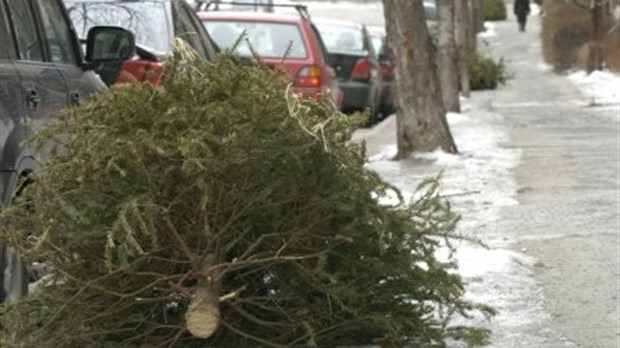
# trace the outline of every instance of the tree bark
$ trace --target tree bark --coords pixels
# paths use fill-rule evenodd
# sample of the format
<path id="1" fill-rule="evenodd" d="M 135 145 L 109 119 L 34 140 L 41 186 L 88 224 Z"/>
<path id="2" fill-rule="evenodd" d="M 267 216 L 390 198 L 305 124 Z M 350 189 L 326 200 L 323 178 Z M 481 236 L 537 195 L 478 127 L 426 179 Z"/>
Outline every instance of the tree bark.
<path id="1" fill-rule="evenodd" d="M 383 0 L 386 29 L 396 66 L 395 77 L 398 104 L 397 117 L 397 140 L 398 152 L 395 159 L 405 158 L 415 151 L 427 152 L 440 148 L 449 153 L 456 153 L 457 149 L 447 123 L 445 109 L 443 104 L 435 60 L 435 51 L 426 25 L 422 0 Z"/>
<path id="2" fill-rule="evenodd" d="M 471 32 L 471 23 L 470 21 L 471 15 L 468 2 L 470 0 L 455 0 L 455 42 L 457 54 L 457 62 L 459 78 L 459 85 L 461 93 L 465 97 L 470 97 L 471 91 L 467 61 L 467 57 L 468 51 L 473 48 L 468 46 L 468 31 Z"/>
<path id="3" fill-rule="evenodd" d="M 593 0 L 591 6 L 591 22 L 592 26 L 591 39 L 581 50 L 585 50 L 585 68 L 588 73 L 590 73 L 596 70 L 602 70 L 604 57 L 602 42 L 603 35 L 604 5 L 603 1 L 599 0 Z"/>
<path id="4" fill-rule="evenodd" d="M 441 68 L 438 70 L 443 101 L 445 109 L 450 112 L 460 112 L 459 93 L 459 76 L 455 36 L 455 5 L 454 0 L 437 0 L 438 17 L 439 25 L 438 50 L 438 61 Z"/>
<path id="5" fill-rule="evenodd" d="M 484 19 L 483 0 L 472 0 L 473 25 L 473 29 L 474 42 L 477 33 L 484 31 Z"/>

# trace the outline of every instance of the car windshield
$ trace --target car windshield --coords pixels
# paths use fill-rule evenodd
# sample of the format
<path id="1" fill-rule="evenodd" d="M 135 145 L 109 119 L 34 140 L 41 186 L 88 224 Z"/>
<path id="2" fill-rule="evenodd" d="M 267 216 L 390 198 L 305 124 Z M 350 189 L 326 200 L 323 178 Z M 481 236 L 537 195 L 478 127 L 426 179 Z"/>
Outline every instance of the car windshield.
<path id="1" fill-rule="evenodd" d="M 307 57 L 307 52 L 298 26 L 294 24 L 265 22 L 235 21 L 212 21 L 208 20 L 203 22 L 210 36 L 221 49 L 231 50 L 240 37 L 244 37 L 234 49 L 234 52 L 242 56 L 252 56 L 252 51 L 264 58 L 280 58 L 284 57 L 292 59 L 302 59 Z"/>
<path id="2" fill-rule="evenodd" d="M 65 3 L 79 37 L 85 39 L 90 28 L 94 26 L 117 26 L 127 29 L 135 35 L 136 43 L 140 45 L 161 53 L 168 53 L 171 49 L 171 27 L 166 9 L 167 4 L 160 1 L 147 1 L 135 2 L 131 1 L 117 2 L 80 1 L 66 0 Z"/>
<path id="3" fill-rule="evenodd" d="M 351 27 L 341 26 L 329 24 L 315 23 L 325 44 L 326 47 L 329 52 L 337 51 L 360 52 L 365 51 L 364 42 L 361 30 Z"/>

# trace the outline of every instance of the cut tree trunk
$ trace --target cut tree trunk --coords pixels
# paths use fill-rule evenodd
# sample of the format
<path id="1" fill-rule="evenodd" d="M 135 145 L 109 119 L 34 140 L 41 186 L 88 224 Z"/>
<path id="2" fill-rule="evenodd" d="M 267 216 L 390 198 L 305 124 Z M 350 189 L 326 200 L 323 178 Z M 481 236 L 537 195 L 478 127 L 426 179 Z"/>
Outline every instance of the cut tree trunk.
<path id="1" fill-rule="evenodd" d="M 191 334 L 195 337 L 206 339 L 210 337 L 216 332 L 219 327 L 220 321 L 220 300 L 219 295 L 220 283 L 219 276 L 210 273 L 210 269 L 213 263 L 209 257 L 202 267 L 201 277 L 198 281 L 198 285 L 185 315 L 186 323 L 186 327 Z"/>
<path id="2" fill-rule="evenodd" d="M 454 0 L 437 0 L 438 17 L 439 25 L 438 50 L 438 60 L 440 69 L 438 70 L 443 101 L 447 111 L 452 112 L 460 112 L 459 93 L 459 76 L 456 46 L 455 39 L 455 5 Z"/>
<path id="3" fill-rule="evenodd" d="M 396 93 L 398 103 L 397 118 L 397 142 L 398 152 L 395 159 L 407 158 L 413 152 L 427 152 L 440 148 L 449 153 L 456 153 L 457 149 L 447 123 L 445 110 L 442 99 L 435 58 L 435 50 L 430 38 L 424 15 L 422 0 L 383 0 L 386 28 L 396 67 L 395 71 Z"/>
<path id="4" fill-rule="evenodd" d="M 457 54 L 457 60 L 459 75 L 459 85 L 461 93 L 465 97 L 470 97 L 471 91 L 467 61 L 467 55 L 468 51 L 474 48 L 468 46 L 468 32 L 471 32 L 471 23 L 470 21 L 471 15 L 469 7 L 469 0 L 455 0 L 455 42 Z"/>

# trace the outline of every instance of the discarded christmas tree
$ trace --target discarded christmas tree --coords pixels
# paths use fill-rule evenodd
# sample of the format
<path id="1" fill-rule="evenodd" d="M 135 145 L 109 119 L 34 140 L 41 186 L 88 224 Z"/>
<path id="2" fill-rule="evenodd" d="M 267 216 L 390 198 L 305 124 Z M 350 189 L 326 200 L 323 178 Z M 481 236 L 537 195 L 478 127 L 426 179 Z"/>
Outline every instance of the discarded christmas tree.
<path id="1" fill-rule="evenodd" d="M 379 343 L 386 347 L 398 347 L 404 342 L 413 342 L 416 347 L 441 344 L 449 336 L 464 340 L 486 334 L 484 329 L 449 326 L 452 314 L 491 313 L 491 309 L 463 300 L 463 285 L 451 262 L 439 262 L 434 253 L 447 237 L 452 239 L 457 218 L 438 194 L 434 180 L 423 186 L 416 200 L 391 207 L 377 203 L 387 193 L 399 193 L 364 166 L 363 147 L 349 143 L 351 132 L 365 120 L 341 115 L 327 100 L 300 99 L 289 91 L 280 73 L 224 55 L 214 63 L 201 60 L 185 48 L 177 46 L 161 86 L 137 84 L 114 89 L 65 114 L 62 121 L 36 136 L 35 144 L 53 150 L 44 167 L 13 208 L 3 212 L 7 222 L 1 236 L 29 259 L 45 260 L 51 273 L 34 294 L 5 308 L 2 319 L 8 347 L 323 347 L 341 344 Z"/>

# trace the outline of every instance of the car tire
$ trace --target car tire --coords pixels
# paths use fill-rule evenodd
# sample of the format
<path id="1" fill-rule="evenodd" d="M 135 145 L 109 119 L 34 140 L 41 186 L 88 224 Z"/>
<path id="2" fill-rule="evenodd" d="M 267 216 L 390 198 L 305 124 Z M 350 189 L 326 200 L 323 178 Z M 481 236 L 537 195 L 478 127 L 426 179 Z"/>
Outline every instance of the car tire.
<path id="1" fill-rule="evenodd" d="M 15 302 L 29 293 L 29 286 L 31 279 L 31 275 L 28 266 L 13 248 L 9 246 L 0 246 L 0 303 L 8 303 Z M 15 198 L 19 196 L 24 188 L 31 182 L 28 174 L 22 174 L 18 180 L 15 190 L 15 195 L 9 200 L 10 204 L 15 202 Z"/>

